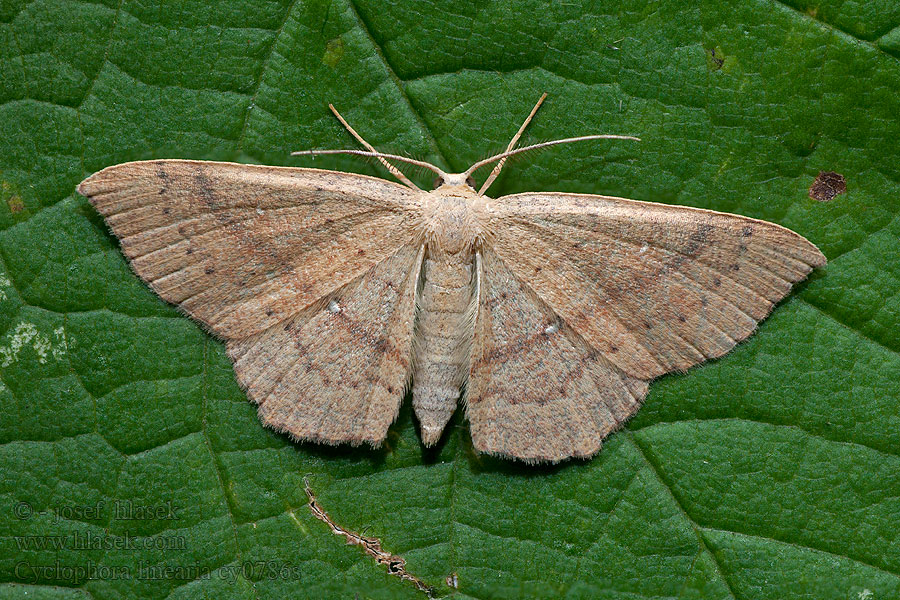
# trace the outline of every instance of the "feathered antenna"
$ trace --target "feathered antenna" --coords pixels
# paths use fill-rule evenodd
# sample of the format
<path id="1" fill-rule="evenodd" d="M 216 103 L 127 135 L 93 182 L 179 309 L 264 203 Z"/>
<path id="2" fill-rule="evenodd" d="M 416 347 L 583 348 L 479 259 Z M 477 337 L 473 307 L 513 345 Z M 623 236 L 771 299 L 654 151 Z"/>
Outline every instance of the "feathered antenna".
<path id="1" fill-rule="evenodd" d="M 545 99 L 548 94 L 544 93 L 538 101 L 507 147 L 506 151 L 479 161 L 470 166 L 463 174 L 467 179 L 479 168 L 496 161 L 501 161 L 495 167 L 478 192 L 481 196 L 496 179 L 503 167 L 508 157 L 533 150 L 556 145 L 574 142 L 601 139 L 613 139 L 642 141 L 638 138 L 633 136 L 609 134 L 587 135 L 544 142 L 516 149 L 513 148 Z M 395 177 L 408 187 L 416 190 L 420 189 L 391 163 L 387 159 L 395 160 L 430 170 L 438 175 L 441 179 L 446 180 L 448 175 L 438 167 L 428 162 L 398 155 L 379 152 L 352 128 L 333 106 L 329 104 L 330 109 L 342 124 L 360 143 L 366 147 L 368 151 L 338 149 L 310 150 L 291 152 L 293 156 L 337 155 L 342 154 L 377 158 Z"/>
<path id="2" fill-rule="evenodd" d="M 407 157 L 375 151 L 349 150 L 339 149 L 329 149 L 327 150 L 309 150 L 292 152 L 291 155 L 295 156 L 308 155 L 327 155 L 346 154 L 395 160 L 426 168 L 432 171 L 443 178 L 448 175 L 436 166 L 424 161 L 413 159 Z M 413 186 L 415 190 L 420 188 Z"/>
<path id="3" fill-rule="evenodd" d="M 506 148 L 506 153 L 512 150 L 527 126 L 531 121 L 539 108 L 547 96 L 547 92 L 544 92 L 523 123 Z M 489 176 L 478 191 L 478 195 L 483 195 L 486 191 L 499 175 L 499 174 L 506 162 L 506 158 L 503 158 L 494 168 Z"/>
<path id="4" fill-rule="evenodd" d="M 333 105 L 329 103 L 329 108 L 344 127 L 365 147 L 371 152 L 376 152 L 378 151 L 350 126 L 348 122 L 344 119 Z M 383 157 L 379 156 L 378 160 L 384 165 L 387 170 L 406 186 L 412 189 L 418 190 L 419 188 L 398 169 Z"/>
<path id="5" fill-rule="evenodd" d="M 540 143 L 504 152 L 477 162 L 468 168 L 464 173 L 466 176 L 470 176 L 473 172 L 482 167 L 495 161 L 507 158 L 514 155 L 549 146 L 581 141 L 600 139 L 618 139 L 623 140 L 642 141 L 638 137 L 623 135 L 605 134 L 574 137 Z"/>

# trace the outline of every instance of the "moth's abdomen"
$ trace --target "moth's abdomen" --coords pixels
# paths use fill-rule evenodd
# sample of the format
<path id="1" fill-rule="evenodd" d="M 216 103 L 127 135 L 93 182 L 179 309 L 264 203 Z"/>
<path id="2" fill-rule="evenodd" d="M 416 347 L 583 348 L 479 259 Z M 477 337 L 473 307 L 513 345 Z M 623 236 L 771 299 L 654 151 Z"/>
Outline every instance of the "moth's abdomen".
<path id="1" fill-rule="evenodd" d="M 474 267 L 472 254 L 468 252 L 457 254 L 439 255 L 426 258 L 424 268 L 424 284 L 420 294 L 415 336 L 413 382 L 413 406 L 420 424 L 422 439 L 427 447 L 437 442 L 446 424 L 455 410 L 468 366 L 473 330 Z"/>

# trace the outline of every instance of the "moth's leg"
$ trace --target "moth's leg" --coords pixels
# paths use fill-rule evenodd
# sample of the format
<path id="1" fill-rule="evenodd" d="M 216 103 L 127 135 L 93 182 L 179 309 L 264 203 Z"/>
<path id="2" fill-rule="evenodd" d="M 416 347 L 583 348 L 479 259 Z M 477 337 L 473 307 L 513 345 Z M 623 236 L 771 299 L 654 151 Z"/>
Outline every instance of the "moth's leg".
<path id="1" fill-rule="evenodd" d="M 329 104 L 329 108 L 345 128 L 365 147 L 373 153 L 378 151 L 359 134 L 353 129 L 334 107 L 332 104 Z M 409 188 L 416 190 L 420 189 L 397 168 L 392 164 L 388 162 L 385 158 L 379 156 L 378 159 L 396 178 Z"/>
<path id="2" fill-rule="evenodd" d="M 544 92 L 526 119 L 512 139 L 506 148 L 506 152 L 511 151 L 534 116 L 548 94 Z M 498 176 L 506 161 L 506 158 L 499 161 L 490 174 L 478 192 L 482 196 Z"/>

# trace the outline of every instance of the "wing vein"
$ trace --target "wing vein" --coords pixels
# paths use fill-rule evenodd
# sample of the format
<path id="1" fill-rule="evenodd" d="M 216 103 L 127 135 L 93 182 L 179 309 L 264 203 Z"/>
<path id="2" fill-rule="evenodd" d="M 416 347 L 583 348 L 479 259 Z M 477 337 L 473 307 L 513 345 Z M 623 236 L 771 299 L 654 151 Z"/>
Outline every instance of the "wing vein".
<path id="1" fill-rule="evenodd" d="M 771 301 L 743 283 L 716 268 L 715 264 L 683 252 L 660 245 L 650 240 L 646 240 L 647 244 L 671 256 L 679 255 L 695 261 L 704 267 L 710 272 L 727 280 L 742 288 L 763 302 L 771 304 Z M 701 289 L 710 292 L 732 306 L 746 316 L 758 322 L 758 320 L 736 305 L 714 289 L 703 287 L 701 283 L 677 268 L 676 271 L 699 285 Z M 638 243 L 623 237 L 612 235 L 607 235 L 608 238 L 623 242 L 635 247 L 639 247 Z M 560 224 L 561 226 L 577 230 L 584 230 L 582 228 L 566 224 Z M 546 231 L 549 229 L 544 226 L 530 221 L 526 221 Z"/>
<path id="2" fill-rule="evenodd" d="M 610 317 L 622 326 L 622 327 L 634 341 L 638 345 L 644 349 L 647 353 L 659 366 L 670 369 L 669 365 L 664 365 L 659 362 L 659 352 L 653 348 L 647 345 L 642 336 L 638 334 L 636 330 L 631 327 L 614 311 L 611 310 L 607 312 Z M 560 238 L 551 231 L 537 223 L 526 220 L 523 224 L 527 226 L 539 228 L 546 230 L 546 235 L 558 239 Z M 584 272 L 576 265 L 577 270 L 582 273 Z M 596 287 L 603 289 L 602 283 Z M 589 347 L 594 348 L 594 346 L 589 344 Z M 531 286 L 527 286 L 532 290 Z"/>
<path id="3" fill-rule="evenodd" d="M 760 322 L 725 296 L 714 289 L 704 287 L 702 283 L 677 266 L 672 272 L 682 276 L 684 283 L 695 284 L 690 287 L 696 292 L 708 292 L 719 299 L 726 305 L 737 311 L 755 323 Z M 716 354 L 707 354 L 682 335 L 673 327 L 667 327 L 668 331 L 681 340 L 701 357 L 701 361 L 720 356 Z M 712 326 L 731 342 L 731 347 L 737 344 L 738 340 L 720 326 L 713 318 L 705 322 Z M 530 221 L 526 223 L 541 229 L 543 234 L 561 241 L 561 238 L 546 227 Z M 694 258 L 687 254 L 650 244 L 671 256 L 677 255 Z M 606 236 L 636 247 L 638 244 L 626 238 L 619 238 L 615 236 Z M 753 290 L 726 276 L 726 278 L 754 294 Z M 680 349 L 667 343 L 668 348 L 678 354 Z M 656 259 L 652 259 L 656 265 L 667 266 Z M 757 294 L 765 303 L 772 304 L 767 299 Z M 720 275 L 718 271 L 707 269 L 707 271 Z M 708 267 L 705 263 L 697 261 L 701 266 Z M 565 227 L 574 228 L 567 225 L 561 224 Z"/>
<path id="4" fill-rule="evenodd" d="M 198 263 L 192 263 L 154 279 L 150 279 L 151 282 L 157 284 L 164 284 L 166 279 L 179 274 L 192 267 L 196 267 Z M 352 217 L 359 217 L 375 211 L 367 211 L 343 216 L 335 220 L 330 224 Z M 212 288 L 206 288 L 180 301 L 179 304 L 183 304 L 193 297 L 202 293 L 209 292 Z M 271 280 L 266 280 L 248 289 L 248 295 L 258 288 L 271 283 Z M 223 225 L 222 227 L 207 231 L 200 235 L 220 232 L 227 225 Z M 288 271 L 285 271 L 282 276 L 294 274 L 296 270 L 292 268 Z M 354 226 L 341 230 L 341 232 L 345 232 Z M 190 236 L 185 240 L 191 240 L 195 236 Z M 249 259 L 242 261 L 242 265 L 247 263 Z M 358 223 L 355 225 L 361 225 L 364 223 Z M 174 244 L 169 246 L 171 248 Z M 222 282 L 223 284 L 228 282 Z"/>

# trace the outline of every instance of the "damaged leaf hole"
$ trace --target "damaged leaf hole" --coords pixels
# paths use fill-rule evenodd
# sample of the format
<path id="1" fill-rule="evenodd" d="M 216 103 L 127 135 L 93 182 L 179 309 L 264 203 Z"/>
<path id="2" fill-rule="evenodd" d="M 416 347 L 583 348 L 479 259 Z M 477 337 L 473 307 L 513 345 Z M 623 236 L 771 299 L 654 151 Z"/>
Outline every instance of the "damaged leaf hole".
<path id="1" fill-rule="evenodd" d="M 707 65 L 710 71 L 719 71 L 725 63 L 727 58 L 720 47 L 716 46 L 716 47 L 708 49 L 707 54 Z"/>
<path id="2" fill-rule="evenodd" d="M 405 559 L 399 556 L 383 550 L 380 540 L 376 538 L 365 537 L 355 532 L 347 530 L 335 523 L 319 504 L 310 487 L 308 479 L 304 478 L 305 491 L 309 500 L 308 507 L 316 518 L 326 523 L 334 534 L 344 536 L 347 544 L 361 546 L 365 552 L 379 564 L 386 566 L 388 573 L 401 579 L 413 583 L 417 589 L 423 592 L 430 598 L 434 598 L 434 589 L 421 580 L 407 571 Z M 456 581 L 456 573 L 446 579 Z"/>
<path id="3" fill-rule="evenodd" d="M 830 171 L 820 171 L 814 182 L 809 189 L 809 197 L 820 202 L 829 202 L 839 195 L 847 191 L 846 181 L 843 175 Z"/>

